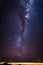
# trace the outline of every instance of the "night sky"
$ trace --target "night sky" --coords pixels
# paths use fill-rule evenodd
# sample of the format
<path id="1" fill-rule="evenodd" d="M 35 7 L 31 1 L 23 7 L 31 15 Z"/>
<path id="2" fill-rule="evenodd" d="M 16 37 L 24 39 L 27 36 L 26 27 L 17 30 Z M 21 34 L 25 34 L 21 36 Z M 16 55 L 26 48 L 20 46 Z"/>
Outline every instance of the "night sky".
<path id="1" fill-rule="evenodd" d="M 43 61 L 43 0 L 0 0 L 0 61 L 22 61 L 20 62 L 25 61 L 29 61 L 27 62 L 32 61 Z"/>

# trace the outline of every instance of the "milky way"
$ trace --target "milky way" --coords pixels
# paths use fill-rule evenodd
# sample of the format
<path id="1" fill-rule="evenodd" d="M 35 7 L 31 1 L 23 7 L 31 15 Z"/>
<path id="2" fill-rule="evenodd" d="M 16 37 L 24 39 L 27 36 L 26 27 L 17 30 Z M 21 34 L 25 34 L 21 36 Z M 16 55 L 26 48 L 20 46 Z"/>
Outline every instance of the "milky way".
<path id="1" fill-rule="evenodd" d="M 4 0 L 6 1 L 3 0 L 1 1 L 0 2 L 1 2 L 0 7 L 0 13 L 1 21 L 0 19 L 1 23 L 0 21 L 1 25 L 0 24 L 1 28 L 1 31 L 0 36 L 1 34 L 0 38 L 1 36 L 0 41 L 1 39 L 0 43 L 1 41 L 0 46 L 0 61 L 33 61 L 42 60 L 43 58 L 43 50 L 42 52 L 43 48 L 43 13 L 42 15 L 43 11 L 43 1 L 41 0 L 42 1 L 38 0 Z"/>
<path id="2" fill-rule="evenodd" d="M 24 14 L 24 18 L 21 16 L 22 19 L 21 20 L 20 22 L 21 22 L 21 24 L 19 24 L 19 29 L 20 31 L 19 31 L 19 34 L 17 40 L 16 40 L 16 48 L 21 49 L 20 52 L 18 52 L 19 55 L 18 56 L 20 56 L 20 59 L 23 54 L 26 54 L 27 52 L 26 52 L 26 49 L 23 48 L 25 46 L 25 48 L 27 47 L 25 45 L 24 35 L 26 35 L 27 33 L 24 33 L 27 32 L 27 25 L 26 24 L 29 23 L 30 15 L 34 1 L 32 0 L 27 1 L 26 5 L 24 5 L 24 12 L 20 13 L 20 14 L 26 13 Z M 20 1 L 20 4 L 22 2 L 23 4 L 26 4 L 21 1 Z M 22 22 L 24 23 L 24 27 L 23 25 Z M 21 54 L 21 51 L 22 51 L 22 55 L 20 55 Z M 21 7 L 22 7 L 22 4 L 21 4 Z M 24 50 L 26 53 L 24 53 Z M 22 48 L 24 49 L 22 50 Z M 22 20 L 23 19 L 23 21 Z M 20 18 L 20 17 L 19 17 Z M 29 30 L 29 29 L 28 29 Z"/>

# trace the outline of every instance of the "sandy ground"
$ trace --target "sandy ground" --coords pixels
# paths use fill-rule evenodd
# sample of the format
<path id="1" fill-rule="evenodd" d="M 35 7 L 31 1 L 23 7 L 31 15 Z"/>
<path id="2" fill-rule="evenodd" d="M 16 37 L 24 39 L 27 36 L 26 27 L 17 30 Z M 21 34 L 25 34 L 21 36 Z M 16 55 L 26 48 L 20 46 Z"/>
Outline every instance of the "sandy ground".
<path id="1" fill-rule="evenodd" d="M 19 63 L 15 62 L 8 62 L 8 64 L 15 65 L 43 65 L 43 63 L 28 63 L 24 62 L 26 63 L 18 62 Z M 6 62 L 0 62 L 0 65 L 4 63 Z"/>

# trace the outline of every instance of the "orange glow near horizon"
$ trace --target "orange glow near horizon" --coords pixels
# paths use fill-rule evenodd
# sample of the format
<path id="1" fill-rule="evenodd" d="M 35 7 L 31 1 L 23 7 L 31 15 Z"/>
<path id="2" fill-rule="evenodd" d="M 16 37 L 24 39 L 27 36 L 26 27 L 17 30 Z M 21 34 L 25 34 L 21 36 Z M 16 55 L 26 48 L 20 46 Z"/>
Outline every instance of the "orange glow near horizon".
<path id="1" fill-rule="evenodd" d="M 36 62 L 37 63 L 32 62 L 34 63 L 30 62 L 32 63 L 28 62 L 7 62 L 8 64 L 15 65 L 20 65 L 18 64 L 25 65 L 43 65 L 43 63 L 38 63 Z M 0 62 L 0 65 L 4 63 L 6 62 Z"/>

